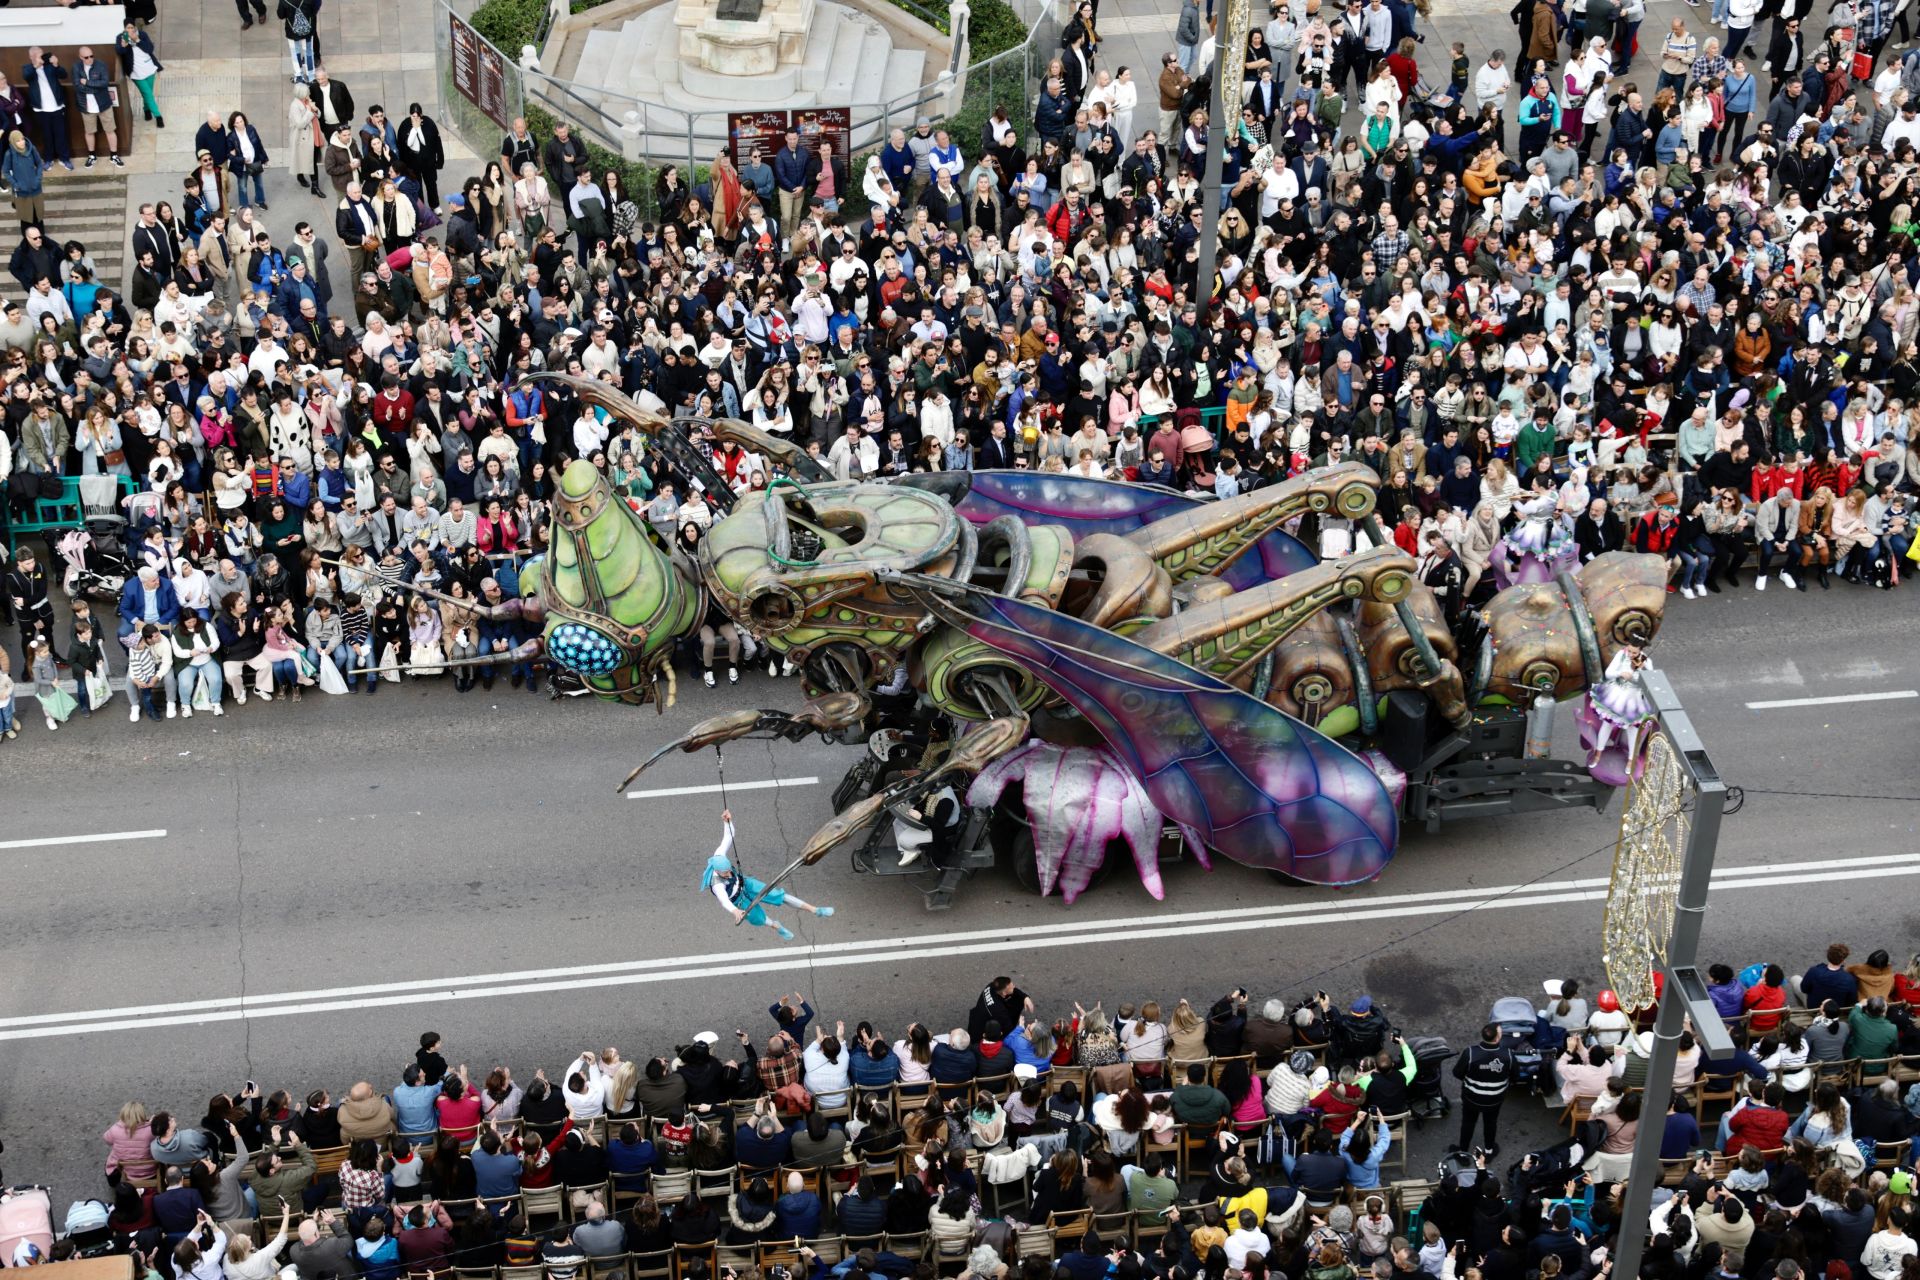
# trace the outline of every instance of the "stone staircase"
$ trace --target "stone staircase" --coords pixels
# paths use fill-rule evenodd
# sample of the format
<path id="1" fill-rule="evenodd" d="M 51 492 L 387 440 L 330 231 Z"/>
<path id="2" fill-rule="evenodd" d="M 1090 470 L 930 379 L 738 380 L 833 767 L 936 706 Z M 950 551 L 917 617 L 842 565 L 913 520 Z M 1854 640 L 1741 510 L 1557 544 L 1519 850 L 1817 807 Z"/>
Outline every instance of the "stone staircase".
<path id="1" fill-rule="evenodd" d="M 97 284 L 123 294 L 129 266 L 124 257 L 131 223 L 128 208 L 128 171 L 112 166 L 103 156 L 92 170 L 84 168 L 84 157 L 75 157 L 76 170 L 70 174 L 56 164 L 45 178 L 46 233 L 57 245 L 76 240 L 85 245 L 97 268 Z"/>
<path id="2" fill-rule="evenodd" d="M 684 157 L 687 127 L 679 112 L 705 113 L 695 117 L 694 138 L 700 153 L 711 153 L 726 140 L 726 112 L 762 108 L 803 109 L 815 106 L 852 108 L 855 120 L 871 119 L 882 104 L 906 101 L 941 68 L 928 68 L 926 50 L 899 48 L 885 25 L 845 5 L 819 0 L 803 60 L 768 76 L 744 77 L 712 72 L 680 61 L 673 5 L 663 4 L 628 19 L 621 27 L 587 31 L 572 68 L 561 63 L 562 77 L 607 117 L 603 131 L 612 135 L 635 105 L 625 98 L 667 104 L 677 111 L 642 111 L 642 144 L 649 153 Z M 857 129 L 851 144 L 858 149 L 878 142 L 878 125 Z M 910 127 L 915 109 L 903 107 L 896 123 Z"/>

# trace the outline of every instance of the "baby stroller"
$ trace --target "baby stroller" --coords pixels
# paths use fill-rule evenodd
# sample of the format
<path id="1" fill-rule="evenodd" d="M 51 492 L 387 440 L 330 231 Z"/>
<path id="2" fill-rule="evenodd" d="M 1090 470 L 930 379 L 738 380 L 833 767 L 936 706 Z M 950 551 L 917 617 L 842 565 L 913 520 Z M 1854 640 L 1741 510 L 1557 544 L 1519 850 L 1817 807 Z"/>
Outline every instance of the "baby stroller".
<path id="1" fill-rule="evenodd" d="M 87 529 L 74 529 L 64 534 L 55 543 L 56 552 L 67 566 L 62 579 L 63 589 L 70 598 L 81 596 L 100 601 L 115 602 L 132 571 L 130 563 L 120 551 L 117 534 L 103 530 L 99 538 Z"/>
<path id="2" fill-rule="evenodd" d="M 1536 1092 L 1540 1090 L 1543 1071 L 1543 1057 L 1537 1042 L 1537 1013 L 1530 998 L 1523 996 L 1497 998 L 1491 1007 L 1488 1020 L 1500 1028 L 1503 1044 L 1513 1052 L 1516 1071 L 1516 1083 L 1524 1084 Z"/>
<path id="3" fill-rule="evenodd" d="M 1408 1087 L 1412 1115 L 1416 1125 L 1426 1120 L 1444 1118 L 1450 1114 L 1450 1103 L 1443 1092 L 1443 1078 L 1446 1066 L 1455 1056 L 1444 1038 L 1432 1036 L 1410 1038 L 1406 1044 L 1414 1055 L 1415 1073 Z"/>
<path id="4" fill-rule="evenodd" d="M 49 1189 L 43 1186 L 21 1185 L 0 1190 L 0 1263 L 13 1266 L 27 1265 L 31 1261 L 47 1261 L 54 1239 L 53 1222 Z"/>

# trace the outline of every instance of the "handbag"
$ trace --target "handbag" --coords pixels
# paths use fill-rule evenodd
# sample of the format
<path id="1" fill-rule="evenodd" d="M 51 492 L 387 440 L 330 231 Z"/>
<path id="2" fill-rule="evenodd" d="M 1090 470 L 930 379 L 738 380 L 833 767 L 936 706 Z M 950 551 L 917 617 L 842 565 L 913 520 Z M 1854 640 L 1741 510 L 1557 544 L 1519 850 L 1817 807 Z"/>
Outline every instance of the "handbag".
<path id="1" fill-rule="evenodd" d="M 371 254 L 381 252 L 382 242 L 378 236 L 369 235 L 364 237 L 360 245 L 363 252 Z"/>
<path id="2" fill-rule="evenodd" d="M 40 695 L 40 704 L 44 713 L 58 723 L 65 723 L 77 708 L 77 700 L 56 683 L 50 692 Z"/>
<path id="3" fill-rule="evenodd" d="M 115 449 L 107 451 L 102 455 L 102 463 L 108 467 L 122 465 L 126 462 L 126 456 L 124 450 Z"/>

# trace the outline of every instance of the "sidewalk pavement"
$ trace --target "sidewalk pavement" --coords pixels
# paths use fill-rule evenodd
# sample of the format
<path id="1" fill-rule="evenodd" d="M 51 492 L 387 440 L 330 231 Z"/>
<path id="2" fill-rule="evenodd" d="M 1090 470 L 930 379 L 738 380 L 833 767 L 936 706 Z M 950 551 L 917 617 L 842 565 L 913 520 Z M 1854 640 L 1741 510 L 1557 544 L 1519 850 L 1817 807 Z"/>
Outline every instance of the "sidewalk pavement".
<path id="1" fill-rule="evenodd" d="M 287 164 L 286 113 L 292 92 L 292 62 L 272 0 L 267 0 L 268 19 L 243 32 L 237 10 L 231 0 L 168 0 L 152 30 L 163 69 L 155 88 L 167 124 L 163 131 L 135 116 L 133 144 L 128 151 L 126 244 L 140 203 L 165 199 L 180 207 L 182 178 L 194 167 L 194 136 L 210 109 L 244 112 L 260 134 L 270 157 L 265 186 L 269 205 L 263 224 L 283 246 L 300 219 L 310 220 L 331 240 L 334 197 L 322 177 L 327 199 L 317 199 L 297 185 Z M 405 116 L 409 103 L 420 101 L 427 114 L 440 122 L 449 164 L 441 188 L 455 190 L 474 161 L 474 153 L 446 121 L 435 64 L 434 27 L 440 12 L 432 0 L 333 0 L 320 8 L 318 27 L 322 60 L 332 77 L 349 87 L 361 118 L 372 103 L 384 105 L 391 119 Z M 330 256 L 335 295 L 347 287 L 345 253 Z"/>

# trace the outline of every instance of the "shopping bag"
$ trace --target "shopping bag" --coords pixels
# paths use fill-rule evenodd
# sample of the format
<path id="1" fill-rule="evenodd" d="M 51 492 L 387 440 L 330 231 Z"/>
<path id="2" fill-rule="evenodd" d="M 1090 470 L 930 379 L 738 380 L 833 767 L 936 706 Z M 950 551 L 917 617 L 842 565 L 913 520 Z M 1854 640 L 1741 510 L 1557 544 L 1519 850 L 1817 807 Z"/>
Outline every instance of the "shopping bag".
<path id="1" fill-rule="evenodd" d="M 427 645 L 418 645 L 414 648 L 410 670 L 415 677 L 436 677 L 443 674 L 445 658 L 439 643 L 435 642 Z"/>
<path id="2" fill-rule="evenodd" d="M 1868 81 L 1874 78 L 1874 57 L 1868 52 L 1857 52 L 1853 55 L 1851 72 L 1854 79 L 1858 81 Z"/>
<path id="3" fill-rule="evenodd" d="M 380 678 L 389 682 L 400 683 L 402 678 L 399 669 L 399 659 L 395 645 L 389 643 L 384 649 L 378 664 L 383 668 Z"/>
<path id="4" fill-rule="evenodd" d="M 319 655 L 317 681 L 322 692 L 333 695 L 349 693 L 349 687 L 328 654 L 323 653 Z"/>
<path id="5" fill-rule="evenodd" d="M 215 705 L 211 692 L 211 681 L 204 676 L 198 676 L 190 702 L 191 710 L 203 712 L 213 710 Z"/>
<path id="6" fill-rule="evenodd" d="M 56 683 L 51 692 L 41 696 L 40 701 L 43 712 L 57 722 L 65 723 L 77 708 L 76 699 Z"/>
<path id="7" fill-rule="evenodd" d="M 96 672 L 85 675 L 87 698 L 90 709 L 98 709 L 111 701 L 112 689 L 109 678 L 104 674 Z M 133 696 L 130 691 L 129 698 Z"/>
<path id="8" fill-rule="evenodd" d="M 311 679 L 315 677 L 318 669 L 315 663 L 305 649 L 295 651 L 296 670 L 301 677 Z"/>

